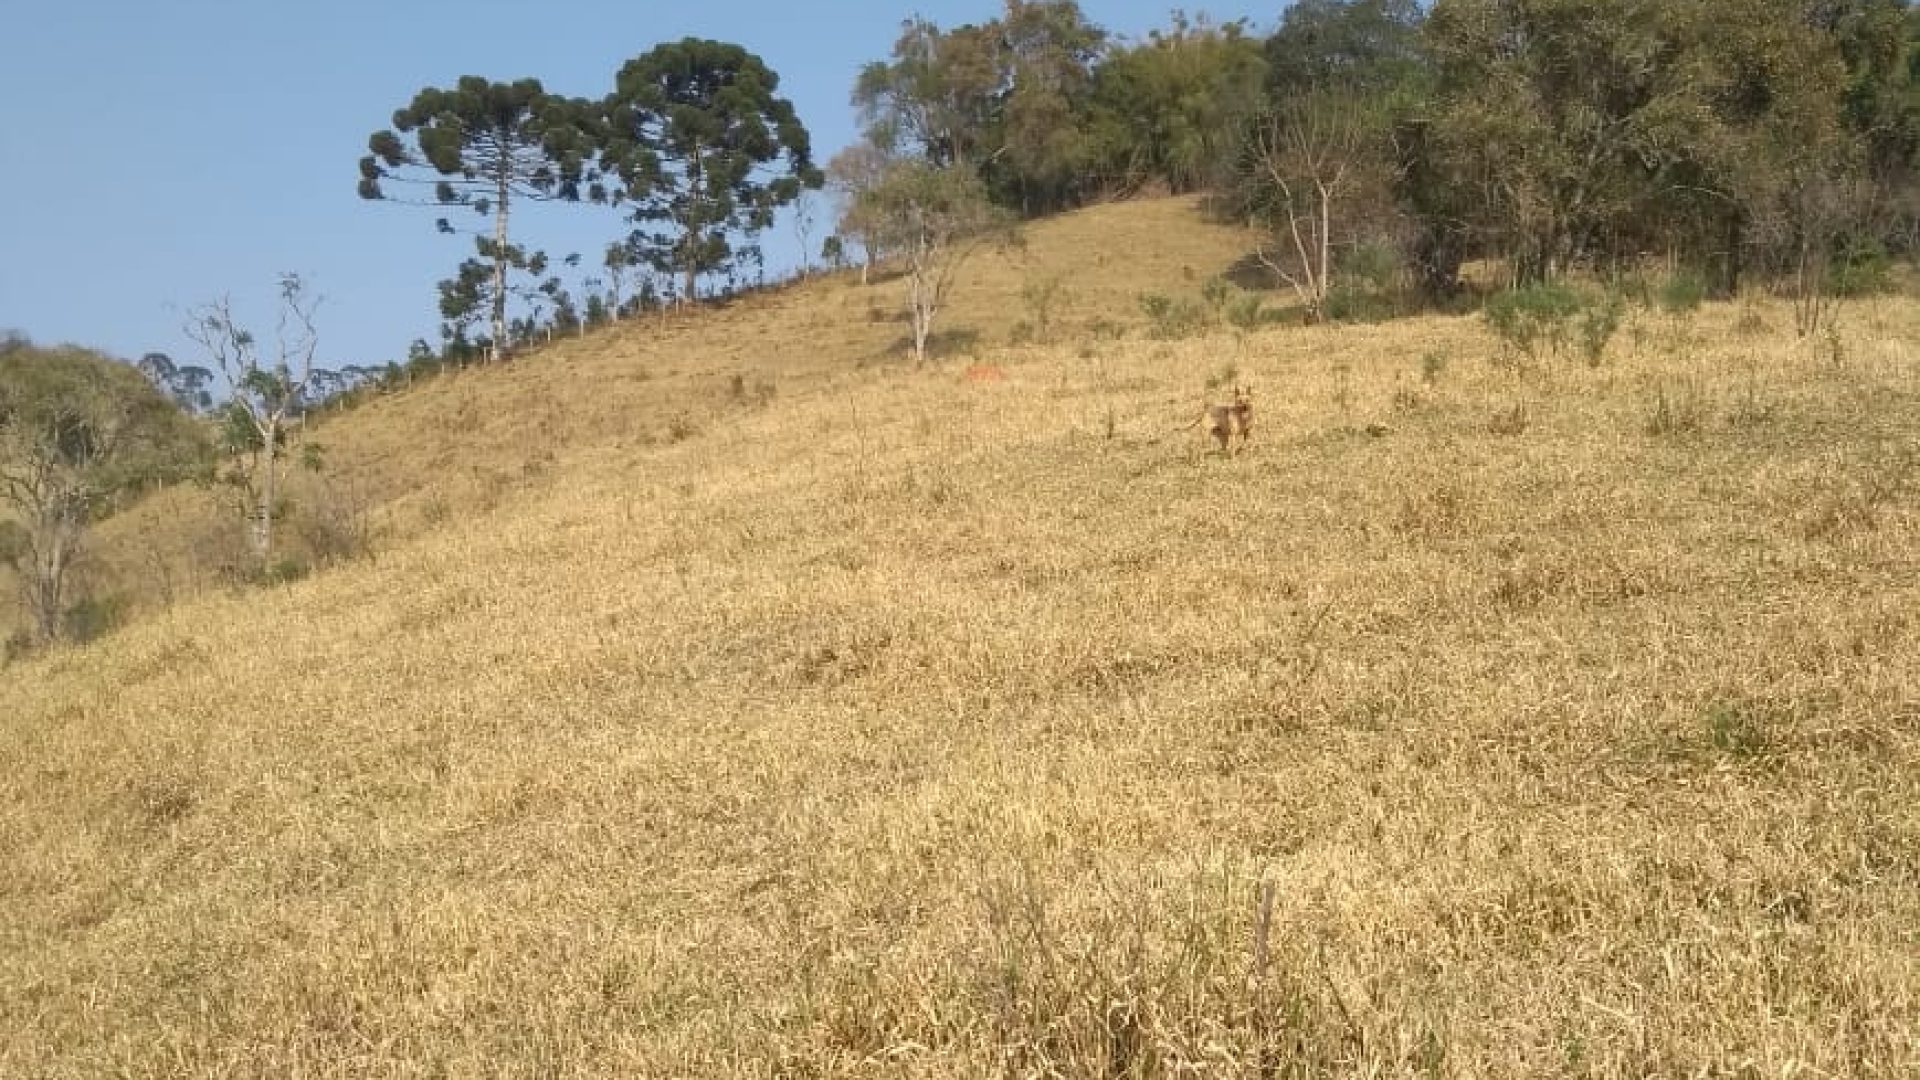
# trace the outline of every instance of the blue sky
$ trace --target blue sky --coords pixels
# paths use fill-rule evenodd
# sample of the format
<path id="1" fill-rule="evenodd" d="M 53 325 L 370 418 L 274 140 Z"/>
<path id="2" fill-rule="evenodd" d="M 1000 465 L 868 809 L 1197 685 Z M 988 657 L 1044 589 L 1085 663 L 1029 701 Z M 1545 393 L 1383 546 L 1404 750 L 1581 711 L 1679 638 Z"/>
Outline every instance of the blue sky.
<path id="1" fill-rule="evenodd" d="M 572 4 L 334 0 L 293 4 L 280 0 L 5 0 L 6 51 L 0 78 L 0 329 L 23 330 L 42 343 L 76 342 L 130 358 L 155 348 L 190 363 L 196 354 L 179 329 L 188 306 L 230 294 L 244 320 L 270 330 L 275 277 L 284 270 L 302 273 L 322 296 L 320 365 L 334 367 L 398 359 L 415 336 L 438 342 L 434 285 L 470 252 L 470 239 L 435 234 L 433 210 L 361 201 L 353 190 L 367 137 L 424 86 L 445 86 L 466 73 L 501 79 L 535 76 L 556 93 L 597 97 L 607 93 L 619 64 L 661 42 L 695 35 L 739 42 L 766 59 L 807 124 L 820 162 L 856 135 L 847 93 L 860 63 L 886 56 L 902 19 L 918 12 L 945 27 L 993 17 L 999 1 L 711 0 L 705 3 L 580 1 Z M 623 231 L 614 210 L 577 205 L 522 216 L 515 236 L 554 255 L 597 251 Z M 1167 22 L 1169 0 L 1082 0 L 1090 20 L 1133 38 Z M 1263 30 L 1278 20 L 1280 0 L 1271 9 L 1213 10 L 1221 19 L 1248 16 Z M 798 244 L 784 227 L 770 244 L 790 260 Z"/>

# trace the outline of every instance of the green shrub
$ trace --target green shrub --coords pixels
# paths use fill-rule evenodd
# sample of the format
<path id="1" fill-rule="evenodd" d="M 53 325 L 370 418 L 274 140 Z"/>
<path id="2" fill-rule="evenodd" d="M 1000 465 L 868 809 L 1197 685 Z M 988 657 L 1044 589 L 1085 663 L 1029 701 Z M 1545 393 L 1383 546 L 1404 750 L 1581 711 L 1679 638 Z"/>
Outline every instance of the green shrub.
<path id="1" fill-rule="evenodd" d="M 1201 297 L 1210 306 L 1218 310 L 1222 309 L 1237 290 L 1226 278 L 1217 276 L 1207 280 L 1201 287 Z"/>
<path id="2" fill-rule="evenodd" d="M 1323 314 L 1329 322 L 1381 322 L 1393 317 L 1399 312 L 1391 296 L 1358 281 L 1340 281 L 1329 289 L 1323 307 Z"/>
<path id="3" fill-rule="evenodd" d="M 1581 351 L 1590 366 L 1598 366 L 1602 361 L 1606 347 L 1620 326 L 1626 308 L 1623 299 L 1616 294 L 1611 293 L 1590 301 L 1578 317 L 1576 328 Z"/>
<path id="4" fill-rule="evenodd" d="M 1483 316 L 1496 335 L 1507 345 L 1530 357 L 1537 356 L 1543 346 L 1550 352 L 1559 350 L 1568 338 L 1572 321 L 1584 306 L 1581 296 L 1568 286 L 1556 282 L 1506 290 L 1489 298 L 1483 310 Z"/>
<path id="5" fill-rule="evenodd" d="M 64 615 L 64 635 L 69 641 L 84 642 L 95 640 L 121 625 L 126 616 L 129 605 L 126 596 L 117 594 L 103 597 L 88 597 L 69 607 Z"/>
<path id="6" fill-rule="evenodd" d="M 1227 301 L 1222 310 L 1226 322 L 1237 330 L 1248 331 L 1255 329 L 1265 321 L 1262 297 L 1255 293 L 1243 292 Z"/>
<path id="7" fill-rule="evenodd" d="M 1707 295 L 1707 286 L 1704 278 L 1697 271 L 1682 269 L 1668 275 L 1655 290 L 1655 302 L 1659 308 L 1669 314 L 1677 315 L 1689 313 L 1699 308 Z"/>
<path id="8" fill-rule="evenodd" d="M 1021 293 L 1031 318 L 1023 323 L 1027 328 L 1027 339 L 1044 343 L 1051 341 L 1058 306 L 1068 297 L 1062 277 L 1055 275 L 1030 281 L 1023 285 Z"/>
<path id="9" fill-rule="evenodd" d="M 1829 268 L 1828 291 L 1830 295 L 1846 298 L 1862 297 L 1891 291 L 1892 285 L 1892 261 L 1885 249 L 1877 240 L 1852 240 L 1835 254 Z"/>
<path id="10" fill-rule="evenodd" d="M 1169 339 L 1184 336 L 1195 332 L 1207 323 L 1207 307 L 1199 300 L 1174 298 L 1163 294 L 1149 293 L 1139 297 L 1142 309 L 1151 322 L 1150 333 L 1154 338 Z"/>
<path id="11" fill-rule="evenodd" d="M 1401 260 L 1399 254 L 1389 245 L 1378 243 L 1361 243 L 1344 253 L 1338 261 L 1336 268 L 1339 277 L 1374 293 L 1391 293 L 1399 286 L 1401 277 Z"/>

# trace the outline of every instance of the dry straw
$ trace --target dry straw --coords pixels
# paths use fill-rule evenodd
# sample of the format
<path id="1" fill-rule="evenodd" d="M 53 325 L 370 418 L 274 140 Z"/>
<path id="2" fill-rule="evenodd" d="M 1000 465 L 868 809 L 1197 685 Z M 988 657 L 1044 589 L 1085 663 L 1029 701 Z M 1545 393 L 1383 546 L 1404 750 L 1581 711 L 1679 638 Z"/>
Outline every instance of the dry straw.
<path id="1" fill-rule="evenodd" d="M 1702 311 L 1680 349 L 1664 315 L 1605 359 L 1511 368 L 1474 318 L 1155 339 L 1091 324 L 1137 318 L 1138 292 L 1196 290 L 1242 249 L 1179 201 L 1104 208 L 1035 229 L 1027 251 L 981 262 L 949 324 L 981 334 L 969 353 L 918 371 L 898 358 L 893 284 L 824 283 L 667 327 L 635 326 L 381 401 L 323 426 L 320 437 L 382 515 L 376 554 L 267 591 L 186 595 L 103 640 L 0 670 L 0 1076 L 1903 1077 L 1920 1073 L 1920 487 L 1920 304 L 1892 300 L 1847 322 L 1840 361 L 1734 324 L 1788 315 L 1769 303 Z M 1223 364 L 1260 391 L 1256 442 L 1226 459 L 1177 434 Z M 1071 270 L 1053 345 L 1000 347 L 1024 282 Z M 105 559 L 130 565 L 132 518 L 104 534 Z M 769 396 L 729 394 L 734 372 L 773 385 Z M 967 363 L 993 364 L 1005 379 L 962 380 Z"/>

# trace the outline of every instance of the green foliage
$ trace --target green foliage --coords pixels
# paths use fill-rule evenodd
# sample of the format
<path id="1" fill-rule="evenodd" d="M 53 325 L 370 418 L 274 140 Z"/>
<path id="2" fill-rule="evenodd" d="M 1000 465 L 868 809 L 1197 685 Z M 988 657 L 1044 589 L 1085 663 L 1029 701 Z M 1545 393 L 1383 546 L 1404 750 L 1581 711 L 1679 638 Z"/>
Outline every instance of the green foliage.
<path id="1" fill-rule="evenodd" d="M 1212 308 L 1218 311 L 1224 307 L 1229 299 L 1236 291 L 1232 283 L 1223 277 L 1213 277 L 1204 282 L 1201 287 L 1201 298 Z"/>
<path id="2" fill-rule="evenodd" d="M 1883 244 L 1875 239 L 1854 237 L 1836 251 L 1827 278 L 1827 292 L 1836 297 L 1855 298 L 1885 293 L 1893 289 L 1892 260 Z"/>
<path id="3" fill-rule="evenodd" d="M 1166 340 L 1187 336 L 1203 328 L 1209 320 L 1209 308 L 1203 301 L 1191 298 L 1179 298 L 1157 293 L 1144 293 L 1139 298 L 1141 309 L 1150 321 L 1149 335 L 1155 339 Z"/>
<path id="4" fill-rule="evenodd" d="M 1322 314 L 1326 320 L 1343 323 L 1365 323 L 1386 321 L 1400 313 L 1392 296 L 1354 281 L 1337 281 L 1328 291 L 1323 303 Z"/>
<path id="5" fill-rule="evenodd" d="M 1250 331 L 1259 327 L 1267 320 L 1263 297 L 1254 292 L 1241 292 L 1227 298 L 1221 308 L 1222 315 L 1228 325 L 1242 332 Z"/>
<path id="6" fill-rule="evenodd" d="M 132 366 L 88 350 L 65 346 L 45 349 L 30 346 L 0 354 L 0 497 L 24 512 L 37 498 L 29 488 L 39 484 L 50 501 L 76 500 L 73 508 L 88 516 L 115 508 L 121 496 L 186 476 L 206 461 L 207 444 L 200 431 L 171 399 L 156 389 Z"/>
<path id="7" fill-rule="evenodd" d="M 1195 190 L 1223 178 L 1231 165 L 1243 127 L 1261 109 L 1266 70 L 1258 40 L 1248 36 L 1241 21 L 1215 26 L 1175 11 L 1171 29 L 1151 31 L 1145 43 L 1111 50 L 1095 70 L 1087 123 L 1095 166 L 1106 187 L 1126 192 L 1157 183 L 1176 193 Z"/>
<path id="8" fill-rule="evenodd" d="M 1704 301 L 1707 292 L 1705 280 L 1696 272 L 1682 269 L 1668 275 L 1657 286 L 1654 293 L 1655 302 L 1662 311 L 1672 315 L 1688 314 L 1698 309 Z"/>
<path id="9" fill-rule="evenodd" d="M 1576 336 L 1582 354 L 1590 366 L 1598 366 L 1602 361 L 1607 346 L 1620 327 L 1625 311 L 1625 302 L 1618 294 L 1609 293 L 1586 303 L 1576 321 Z"/>
<path id="10" fill-rule="evenodd" d="M 1436 227 L 1450 217 L 1459 239 L 1506 254 L 1516 281 L 1524 284 L 1552 278 L 1600 252 L 1676 251 L 1691 265 L 1713 268 L 1715 293 L 1731 293 L 1752 251 L 1783 253 L 1805 232 L 1810 202 L 1826 198 L 1853 159 L 1838 110 L 1845 65 L 1835 38 L 1797 5 L 1736 3 L 1648 4 L 1633 0 L 1512 4 L 1490 0 L 1438 0 L 1428 16 L 1426 42 L 1433 55 L 1438 94 L 1411 143 L 1421 146 L 1420 184 L 1456 195 L 1431 206 Z"/>
<path id="11" fill-rule="evenodd" d="M 180 408 L 135 367 L 89 351 L 69 347 L 43 349 L 23 344 L 0 350 L 0 497 L 15 518 L 0 545 L 0 557 L 19 574 L 35 641 L 44 642 L 62 635 L 74 570 L 89 523 L 118 506 L 122 499 L 151 485 L 186 476 L 203 466 L 208 448 L 202 434 Z"/>
<path id="12" fill-rule="evenodd" d="M 127 597 L 121 593 L 108 596 L 91 596 L 83 598 L 69 607 L 64 614 L 63 637 L 70 641 L 85 642 L 97 639 L 112 631 L 124 622 L 130 606 Z"/>
<path id="13" fill-rule="evenodd" d="M 700 276 L 729 272 L 748 251 L 733 244 L 736 233 L 758 234 L 772 225 L 775 211 L 823 184 L 824 176 L 812 163 L 810 138 L 790 101 L 777 95 L 779 77 L 756 55 L 735 44 L 690 38 L 660 45 L 621 66 L 614 91 L 599 107 L 600 166 L 612 186 L 603 192 L 608 200 L 627 207 L 636 228 L 629 241 L 631 250 L 661 272 L 679 275 L 685 299 L 693 298 Z"/>
<path id="14" fill-rule="evenodd" d="M 1007 216 L 992 205 L 980 178 L 967 166 L 936 167 L 915 159 L 890 162 L 877 182 L 857 195 L 858 213 L 869 236 L 888 250 L 903 253 L 907 272 L 907 307 L 913 330 L 913 348 L 916 359 L 924 362 L 934 320 L 945 304 L 960 266 L 983 244 L 1014 240 Z"/>
<path id="15" fill-rule="evenodd" d="M 393 115 L 393 126 L 369 137 L 369 154 L 361 159 L 360 196 L 370 199 L 388 198 L 384 184 L 396 180 L 422 181 L 409 176 L 405 170 L 426 168 L 435 173 L 434 195 L 441 205 L 470 207 L 484 216 L 499 212 L 503 187 L 509 196 L 577 198 L 588 148 L 577 104 L 549 95 L 536 78 L 507 83 L 466 75 L 451 89 L 425 88 Z"/>
<path id="16" fill-rule="evenodd" d="M 451 89 L 425 88 L 393 115 L 393 127 L 375 132 L 368 140 L 369 153 L 360 160 L 359 196 L 466 209 L 493 220 L 491 235 L 475 238 L 478 257 L 492 264 L 492 277 L 475 273 L 470 259 L 456 277 L 441 285 L 443 314 L 457 323 L 483 309 L 491 316 L 491 345 L 497 350 L 506 343 L 510 270 L 525 269 L 531 256 L 509 241 L 508 226 L 511 207 L 516 201 L 579 200 L 592 150 L 591 112 L 586 103 L 549 94 L 536 78 L 504 83 L 466 75 Z M 395 184 L 432 189 L 431 201 L 389 194 Z M 456 231 L 444 215 L 437 223 L 442 232 Z"/>
<path id="17" fill-rule="evenodd" d="M 1600 365 L 1606 349 L 1623 321 L 1626 305 L 1620 294 L 1585 292 L 1557 283 L 1536 285 L 1502 291 L 1487 300 L 1482 315 L 1497 337 L 1509 348 L 1534 359 L 1543 352 L 1556 353 L 1573 346 L 1590 365 Z"/>
<path id="18" fill-rule="evenodd" d="M 1560 284 L 1542 284 L 1506 290 L 1488 299 L 1483 309 L 1483 318 L 1504 344 L 1532 358 L 1544 347 L 1549 351 L 1557 351 L 1568 339 L 1572 322 L 1584 306 L 1580 295 L 1571 288 Z"/>
<path id="19" fill-rule="evenodd" d="M 1092 147 L 1084 120 L 1096 62 L 1106 41 L 1106 32 L 1086 20 L 1075 0 L 1026 0 L 1008 4 L 1001 18 L 946 31 L 918 16 L 905 23 L 888 59 L 864 66 L 852 92 L 867 142 L 892 154 L 915 157 L 937 168 L 968 167 L 980 176 L 994 202 L 1030 214 L 1063 208 L 1091 193 L 1087 184 Z"/>
<path id="20" fill-rule="evenodd" d="M 1378 94 L 1399 91 L 1421 81 L 1427 72 L 1421 42 L 1422 11 L 1416 0 L 1297 0 L 1285 7 L 1279 29 L 1266 41 L 1264 50 L 1273 92 L 1277 97 L 1311 88 L 1338 87 L 1343 94 Z"/>
<path id="21" fill-rule="evenodd" d="M 1378 294 L 1390 293 L 1398 287 L 1401 270 L 1400 255 L 1388 244 L 1377 241 L 1363 241 L 1341 255 L 1336 264 L 1338 274 L 1355 285 Z"/>
<path id="22" fill-rule="evenodd" d="M 919 156 L 935 166 L 975 164 L 987 155 L 988 130 L 1003 83 L 998 36 L 995 26 L 965 26 L 943 33 L 936 24 L 917 16 L 905 22 L 891 52 L 892 60 L 867 63 L 858 75 L 852 94 L 868 142 L 885 149 Z"/>
<path id="23" fill-rule="evenodd" d="M 27 529 L 21 522 L 0 519 L 0 565 L 17 569 L 26 563 L 30 557 L 32 549 L 32 538 Z"/>
<path id="24" fill-rule="evenodd" d="M 1065 208 L 1090 194 L 1086 184 L 1093 148 L 1085 124 L 1095 65 L 1106 44 L 1107 32 L 1085 19 L 1076 0 L 1023 0 L 1008 3 L 994 26 L 998 33 L 997 59 L 1006 90 L 998 97 L 996 121 L 988 131 L 994 151 L 977 163 L 989 195 L 997 204 L 1029 214 Z"/>
<path id="25" fill-rule="evenodd" d="M 1023 283 L 1021 294 L 1028 311 L 1033 339 L 1043 343 L 1051 342 L 1057 307 L 1069 294 L 1065 288 L 1064 279 L 1059 275 L 1051 275 Z"/>

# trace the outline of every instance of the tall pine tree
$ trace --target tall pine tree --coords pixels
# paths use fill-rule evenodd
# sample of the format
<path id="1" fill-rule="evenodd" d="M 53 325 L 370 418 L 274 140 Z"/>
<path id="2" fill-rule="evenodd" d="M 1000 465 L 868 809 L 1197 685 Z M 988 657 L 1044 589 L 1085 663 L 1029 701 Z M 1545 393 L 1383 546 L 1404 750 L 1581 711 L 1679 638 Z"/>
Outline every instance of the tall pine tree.
<path id="1" fill-rule="evenodd" d="M 393 128 L 376 132 L 369 138 L 369 154 L 361 159 L 359 193 L 364 199 L 390 199 L 428 205 L 466 207 L 493 220 L 491 236 L 476 237 L 477 254 L 492 265 L 491 281 L 482 283 L 475 299 L 490 308 L 493 350 L 497 356 L 508 340 L 506 307 L 509 269 L 527 267 L 530 257 L 509 238 L 510 211 L 516 200 L 578 200 L 590 148 L 590 111 L 583 103 L 548 94 L 536 78 L 504 83 L 466 75 L 451 89 L 426 88 L 393 116 Z M 387 191 L 389 181 L 432 186 L 432 200 L 396 198 Z M 455 231 L 444 216 L 437 222 L 443 231 Z"/>

